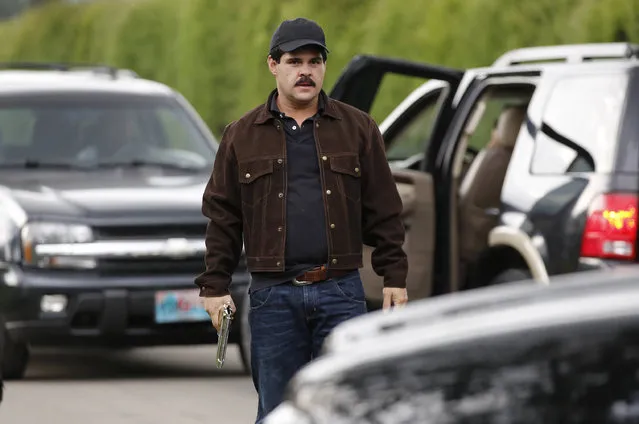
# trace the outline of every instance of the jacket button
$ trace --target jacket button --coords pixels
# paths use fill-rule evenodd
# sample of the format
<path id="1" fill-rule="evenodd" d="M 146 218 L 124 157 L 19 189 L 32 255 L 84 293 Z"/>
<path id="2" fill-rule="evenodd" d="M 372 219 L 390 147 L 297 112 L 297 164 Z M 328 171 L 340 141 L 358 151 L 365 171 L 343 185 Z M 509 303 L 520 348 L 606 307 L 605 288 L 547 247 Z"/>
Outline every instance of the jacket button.
<path id="1" fill-rule="evenodd" d="M 280 192 L 278 195 L 279 198 L 283 198 L 284 196 L 284 194 Z"/>
<path id="2" fill-rule="evenodd" d="M 326 194 L 329 195 L 331 194 L 331 190 L 329 189 L 330 190 L 326 190 Z"/>
<path id="3" fill-rule="evenodd" d="M 330 226 L 333 230 L 335 228 L 335 224 L 330 224 Z"/>
<path id="4" fill-rule="evenodd" d="M 277 229 L 278 232 L 282 232 L 283 231 L 283 227 L 281 226 L 280 225 Z"/>
<path id="5" fill-rule="evenodd" d="M 276 264 L 277 266 L 281 266 L 281 262 L 279 260 Z"/>
<path id="6" fill-rule="evenodd" d="M 277 161 L 278 164 L 282 164 L 283 163 L 283 159 L 279 158 Z"/>
<path id="7" fill-rule="evenodd" d="M 250 178 L 251 174 L 250 173 L 246 173 L 245 176 L 245 178 Z"/>
<path id="8" fill-rule="evenodd" d="M 325 161 L 327 160 L 327 156 L 322 156 L 322 160 Z"/>
<path id="9" fill-rule="evenodd" d="M 359 172 L 359 168 L 356 168 L 354 169 L 356 173 Z"/>
<path id="10" fill-rule="evenodd" d="M 316 127 L 319 127 L 319 122 L 316 122 Z"/>
<path id="11" fill-rule="evenodd" d="M 333 264 L 337 264 L 337 259 L 335 258 L 333 259 L 332 259 L 331 263 Z"/>

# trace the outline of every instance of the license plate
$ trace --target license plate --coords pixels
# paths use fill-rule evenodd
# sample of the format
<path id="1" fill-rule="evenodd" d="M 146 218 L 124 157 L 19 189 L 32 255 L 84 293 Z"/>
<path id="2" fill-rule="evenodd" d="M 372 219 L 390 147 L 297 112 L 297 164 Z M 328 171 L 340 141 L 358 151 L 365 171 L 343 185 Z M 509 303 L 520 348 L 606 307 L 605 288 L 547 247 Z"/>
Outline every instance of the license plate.
<path id="1" fill-rule="evenodd" d="M 202 304 L 201 297 L 199 297 L 199 289 L 193 290 L 177 290 L 157 291 L 155 297 L 155 322 L 160 323 L 191 322 L 209 321 L 211 319 Z"/>

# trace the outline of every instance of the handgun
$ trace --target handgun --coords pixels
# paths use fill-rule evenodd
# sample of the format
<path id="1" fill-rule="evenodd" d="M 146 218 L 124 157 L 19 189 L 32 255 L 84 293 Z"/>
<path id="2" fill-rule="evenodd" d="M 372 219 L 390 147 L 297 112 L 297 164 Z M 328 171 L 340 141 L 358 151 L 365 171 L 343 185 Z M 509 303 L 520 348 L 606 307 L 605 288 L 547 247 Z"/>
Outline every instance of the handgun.
<path id="1" fill-rule="evenodd" d="M 225 360 L 228 338 L 233 317 L 233 312 L 229 304 L 225 304 L 220 311 L 221 316 L 220 319 L 220 329 L 218 333 L 218 337 L 217 354 L 216 362 L 217 368 L 222 368 Z"/>

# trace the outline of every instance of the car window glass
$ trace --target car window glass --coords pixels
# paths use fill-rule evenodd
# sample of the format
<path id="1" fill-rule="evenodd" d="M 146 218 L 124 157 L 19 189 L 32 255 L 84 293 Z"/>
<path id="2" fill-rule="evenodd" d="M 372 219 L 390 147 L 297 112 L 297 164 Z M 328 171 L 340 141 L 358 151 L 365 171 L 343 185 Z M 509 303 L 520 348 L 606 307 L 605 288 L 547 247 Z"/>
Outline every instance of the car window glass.
<path id="1" fill-rule="evenodd" d="M 160 125 L 160 129 L 169 146 L 174 149 L 188 149 L 188 140 L 193 137 L 188 128 L 182 124 L 181 117 L 172 111 L 167 109 L 158 109 L 155 113 L 157 119 Z"/>
<path id="2" fill-rule="evenodd" d="M 141 162 L 189 168 L 208 169 L 214 160 L 215 149 L 213 143 L 199 129 L 193 120 L 179 104 L 168 98 L 140 97 L 121 95 L 103 97 L 89 93 L 85 95 L 62 96 L 54 98 L 25 96 L 11 100 L 3 98 L 0 102 L 0 168 L 3 164 L 16 165 L 22 163 L 52 163 L 86 167 L 114 164 L 126 164 Z"/>
<path id="3" fill-rule="evenodd" d="M 505 84 L 497 77 L 492 77 L 486 85 L 482 84 L 468 93 L 464 104 L 472 102 L 472 107 L 469 114 L 460 114 L 460 119 L 464 119 L 464 125 L 458 136 L 454 168 L 455 174 L 460 181 L 464 181 L 476 158 L 482 151 L 489 147 L 499 151 L 499 156 L 503 158 L 510 157 L 530 100 L 536 87 L 530 83 Z M 478 169 L 470 174 L 470 179 L 482 178 L 483 169 L 489 169 L 487 163 L 482 160 Z M 491 171 L 496 175 L 505 174 L 508 161 L 501 161 L 500 166 Z"/>
<path id="4" fill-rule="evenodd" d="M 392 144 L 387 151 L 387 156 L 389 160 L 403 160 L 425 152 L 436 116 L 438 111 L 436 99 L 427 103 L 423 109 L 415 115 L 393 139 Z"/>
<path id="5" fill-rule="evenodd" d="M 35 122 L 35 117 L 33 111 L 29 109 L 17 108 L 15 109 L 0 109 L 0 146 L 25 146 L 29 144 L 32 136 L 33 127 Z"/>
<path id="6" fill-rule="evenodd" d="M 536 174 L 562 174 L 572 172 L 611 172 L 615 151 L 613 146 L 616 140 L 626 92 L 627 78 L 624 74 L 609 74 L 565 78 L 558 81 L 550 95 L 543 112 L 543 123 L 535 138 L 535 147 L 530 170 Z"/>
<path id="7" fill-rule="evenodd" d="M 487 147 L 490 142 L 494 139 L 494 130 L 500 117 L 512 109 L 526 109 L 535 87 L 528 84 L 516 85 L 506 85 L 495 83 L 484 90 L 474 105 L 465 126 L 464 130 L 460 136 L 466 137 L 467 147 L 473 150 L 479 151 Z M 500 134 L 500 136 L 508 138 L 501 140 L 500 144 L 505 144 L 509 146 L 514 146 L 516 140 L 512 139 L 517 133 Z"/>
<path id="8" fill-rule="evenodd" d="M 492 96 L 486 98 L 484 101 L 484 110 L 482 116 L 473 132 L 469 135 L 467 147 L 478 151 L 486 147 L 490 140 L 492 131 L 499 116 L 504 109 L 508 106 L 510 106 L 510 99 L 506 99 Z"/>

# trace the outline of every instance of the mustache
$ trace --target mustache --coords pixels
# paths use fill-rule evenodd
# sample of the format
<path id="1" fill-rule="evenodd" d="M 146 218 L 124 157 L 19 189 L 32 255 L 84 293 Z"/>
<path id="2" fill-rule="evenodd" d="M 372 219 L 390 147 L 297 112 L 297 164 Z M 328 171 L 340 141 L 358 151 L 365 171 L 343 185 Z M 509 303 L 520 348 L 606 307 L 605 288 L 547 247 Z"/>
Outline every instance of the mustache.
<path id="1" fill-rule="evenodd" d="M 307 76 L 303 76 L 297 81 L 295 85 L 308 84 L 309 84 L 314 87 L 316 86 L 315 82 L 311 78 Z"/>

